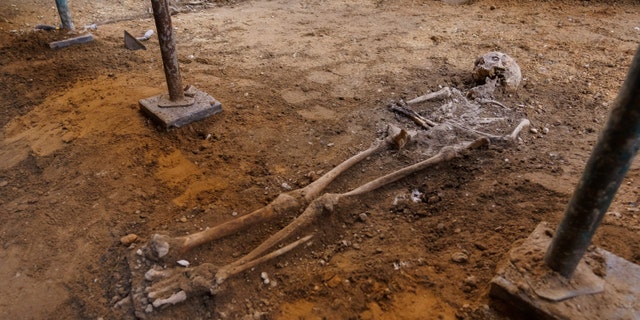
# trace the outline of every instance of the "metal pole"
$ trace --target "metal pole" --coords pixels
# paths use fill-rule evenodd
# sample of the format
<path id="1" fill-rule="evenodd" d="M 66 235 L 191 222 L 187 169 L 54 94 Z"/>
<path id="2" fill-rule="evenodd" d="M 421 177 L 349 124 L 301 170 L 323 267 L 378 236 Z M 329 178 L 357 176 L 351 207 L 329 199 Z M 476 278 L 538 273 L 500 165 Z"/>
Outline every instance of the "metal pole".
<path id="1" fill-rule="evenodd" d="M 545 256 L 545 263 L 552 269 L 564 276 L 570 278 L 591 242 L 593 236 L 608 208 L 633 160 L 640 147 L 640 48 L 632 61 L 630 70 L 613 107 L 606 126 L 588 161 L 587 165 L 569 203 L 562 221 L 558 227 Z"/>
<path id="2" fill-rule="evenodd" d="M 59 15 L 60 16 L 63 28 L 71 30 L 75 30 L 74 24 L 73 24 L 69 10 L 67 2 L 67 0 L 56 0 L 56 4 Z"/>
<path id="3" fill-rule="evenodd" d="M 175 45 L 175 41 L 172 34 L 173 29 L 168 4 L 166 0 L 151 0 L 158 37 L 161 51 L 165 74 L 169 92 L 170 101 L 180 101 L 185 99 L 181 76 L 179 71 L 178 60 Z"/>

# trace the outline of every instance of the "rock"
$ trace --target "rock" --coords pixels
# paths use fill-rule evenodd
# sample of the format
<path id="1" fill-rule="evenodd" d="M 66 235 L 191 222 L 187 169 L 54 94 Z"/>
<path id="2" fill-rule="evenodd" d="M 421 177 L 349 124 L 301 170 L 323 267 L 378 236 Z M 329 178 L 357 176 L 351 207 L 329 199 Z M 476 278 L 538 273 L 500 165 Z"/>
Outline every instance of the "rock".
<path id="1" fill-rule="evenodd" d="M 182 217 L 178 220 L 183 223 L 186 223 L 188 221 L 186 217 L 182 216 L 184 217 Z"/>
<path id="2" fill-rule="evenodd" d="M 462 252 L 456 252 L 451 255 L 451 261 L 455 262 L 456 263 L 460 263 L 460 264 L 468 262 L 469 257 L 468 256 L 468 255 Z"/>
<path id="3" fill-rule="evenodd" d="M 342 278 L 336 275 L 327 281 L 327 286 L 331 288 L 335 288 L 342 283 Z"/>
<path id="4" fill-rule="evenodd" d="M 189 261 L 185 260 L 180 260 L 176 261 L 177 264 L 184 267 L 189 267 L 190 264 Z"/>
<path id="5" fill-rule="evenodd" d="M 477 286 L 477 278 L 474 276 L 468 276 L 464 281 L 464 285 L 472 288 L 476 288 Z"/>
<path id="6" fill-rule="evenodd" d="M 261 279 L 262 279 L 264 284 L 269 284 L 270 282 L 270 280 L 267 272 L 262 272 L 261 275 Z"/>
<path id="7" fill-rule="evenodd" d="M 123 236 L 120 240 L 121 244 L 127 246 L 135 242 L 138 238 L 139 237 L 135 234 L 129 234 L 125 236 Z"/>
<path id="8" fill-rule="evenodd" d="M 74 140 L 76 139 L 76 135 L 72 132 L 66 132 L 61 138 L 64 143 L 70 143 Z"/>
<path id="9" fill-rule="evenodd" d="M 535 128 L 531 128 L 530 131 L 532 134 L 537 134 L 538 132 L 539 131 Z"/>
<path id="10" fill-rule="evenodd" d="M 369 219 L 368 215 L 365 213 L 360 213 L 358 217 L 358 219 L 359 221 L 364 223 L 368 223 Z"/>
<path id="11" fill-rule="evenodd" d="M 0 181 L 0 187 L 4 187 L 8 185 L 8 181 L 4 180 L 2 181 Z"/>

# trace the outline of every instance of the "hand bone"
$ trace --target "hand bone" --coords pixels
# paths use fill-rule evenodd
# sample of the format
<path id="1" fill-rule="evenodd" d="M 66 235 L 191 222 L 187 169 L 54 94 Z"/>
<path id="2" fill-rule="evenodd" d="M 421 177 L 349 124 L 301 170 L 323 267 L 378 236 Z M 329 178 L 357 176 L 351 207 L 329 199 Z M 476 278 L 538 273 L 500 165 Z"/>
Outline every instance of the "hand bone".
<path id="1" fill-rule="evenodd" d="M 188 296 L 194 295 L 211 294 L 215 294 L 217 287 L 214 280 L 217 269 L 214 265 L 206 263 L 192 268 L 180 268 L 160 270 L 151 269 L 145 274 L 145 278 L 149 281 L 158 281 L 146 289 L 147 296 L 152 303 L 154 308 L 158 308 L 182 302 L 186 300 Z"/>

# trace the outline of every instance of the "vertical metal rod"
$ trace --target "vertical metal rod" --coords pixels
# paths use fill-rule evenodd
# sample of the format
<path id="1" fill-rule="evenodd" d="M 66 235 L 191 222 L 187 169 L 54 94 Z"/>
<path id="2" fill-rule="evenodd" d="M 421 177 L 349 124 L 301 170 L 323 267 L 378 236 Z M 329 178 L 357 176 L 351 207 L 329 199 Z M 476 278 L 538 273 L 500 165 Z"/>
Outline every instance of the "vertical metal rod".
<path id="1" fill-rule="evenodd" d="M 616 100 L 605 128 L 589 159 L 580 181 L 575 190 L 566 210 L 563 220 L 558 227 L 544 259 L 547 266 L 570 279 L 591 242 L 594 234 L 607 210 L 634 158 L 640 147 L 640 48 L 636 53 L 626 79 Z"/>
<path id="2" fill-rule="evenodd" d="M 61 19 L 62 25 L 64 29 L 73 30 L 75 30 L 74 24 L 73 24 L 69 10 L 67 2 L 67 0 L 56 0 L 56 4 L 59 15 Z"/>
<path id="3" fill-rule="evenodd" d="M 182 81 L 179 69 L 177 54 L 175 46 L 175 41 L 173 37 L 173 29 L 168 4 L 166 0 L 151 0 L 158 36 L 161 52 L 166 80 L 168 87 L 170 100 L 175 101 L 184 100 L 184 91 L 182 85 Z"/>

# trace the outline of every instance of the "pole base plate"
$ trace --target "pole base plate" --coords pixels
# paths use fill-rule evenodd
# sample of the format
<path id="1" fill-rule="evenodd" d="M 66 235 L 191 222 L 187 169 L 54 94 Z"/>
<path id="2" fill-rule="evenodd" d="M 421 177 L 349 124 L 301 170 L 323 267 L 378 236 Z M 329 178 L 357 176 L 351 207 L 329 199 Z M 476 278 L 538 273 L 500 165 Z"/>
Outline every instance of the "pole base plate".
<path id="1" fill-rule="evenodd" d="M 222 108 L 221 103 L 206 93 L 190 85 L 185 93 L 186 99 L 193 100 L 193 102 L 186 106 L 182 105 L 174 107 L 168 107 L 163 104 L 165 94 L 151 97 L 139 100 L 140 110 L 153 120 L 163 125 L 168 129 L 174 127 L 178 128 L 193 122 L 201 120 L 218 113 L 222 112 Z"/>
<path id="2" fill-rule="evenodd" d="M 517 314 L 543 319 L 640 319 L 640 302 L 637 298 L 640 294 L 640 266 L 625 260 L 605 250 L 598 248 L 590 249 L 585 255 L 571 278 L 567 279 L 544 265 L 543 257 L 551 241 L 553 232 L 543 221 L 522 244 L 511 249 L 507 258 L 498 266 L 497 274 L 491 281 L 490 296 L 502 301 Z"/>

